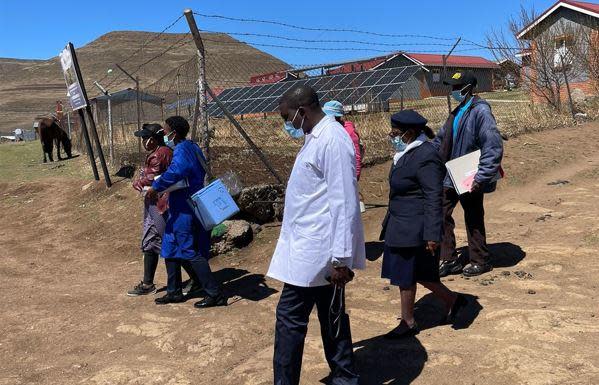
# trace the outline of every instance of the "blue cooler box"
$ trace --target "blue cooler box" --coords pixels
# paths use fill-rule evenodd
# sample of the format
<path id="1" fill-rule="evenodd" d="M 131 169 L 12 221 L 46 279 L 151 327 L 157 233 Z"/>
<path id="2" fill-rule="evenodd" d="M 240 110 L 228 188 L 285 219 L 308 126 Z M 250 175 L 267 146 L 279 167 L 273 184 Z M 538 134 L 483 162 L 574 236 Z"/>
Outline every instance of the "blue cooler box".
<path id="1" fill-rule="evenodd" d="M 191 204 L 196 215 L 206 230 L 210 230 L 216 226 L 239 212 L 239 209 L 234 200 L 229 193 L 226 187 L 219 178 L 211 183 L 191 196 Z"/>

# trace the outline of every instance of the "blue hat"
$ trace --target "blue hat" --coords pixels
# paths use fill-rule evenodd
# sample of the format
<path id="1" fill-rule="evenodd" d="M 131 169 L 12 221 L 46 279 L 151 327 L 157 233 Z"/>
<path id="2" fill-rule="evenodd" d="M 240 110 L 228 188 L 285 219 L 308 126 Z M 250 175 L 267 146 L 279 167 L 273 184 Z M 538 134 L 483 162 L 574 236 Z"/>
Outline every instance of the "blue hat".
<path id="1" fill-rule="evenodd" d="M 407 109 L 396 113 L 391 116 L 391 127 L 401 128 L 420 127 L 427 125 L 428 120 L 414 110 Z"/>
<path id="2" fill-rule="evenodd" d="M 323 109 L 323 110 L 327 116 L 328 115 L 336 117 L 342 117 L 344 114 L 344 110 L 343 105 L 339 102 L 334 100 L 328 102 L 324 104 Z"/>

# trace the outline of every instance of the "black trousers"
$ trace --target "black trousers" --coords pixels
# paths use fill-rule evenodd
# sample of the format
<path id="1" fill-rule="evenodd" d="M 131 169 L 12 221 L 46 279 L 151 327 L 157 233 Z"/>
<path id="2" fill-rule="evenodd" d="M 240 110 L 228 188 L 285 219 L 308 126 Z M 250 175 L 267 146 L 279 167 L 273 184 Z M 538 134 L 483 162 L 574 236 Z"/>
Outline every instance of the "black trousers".
<path id="1" fill-rule="evenodd" d="M 467 193 L 459 196 L 455 190 L 451 188 L 444 188 L 443 201 L 443 214 L 444 218 L 443 231 L 443 239 L 441 245 L 441 261 L 452 261 L 458 258 L 456 250 L 455 225 L 452 215 L 458 201 L 461 205 L 464 212 L 468 243 L 470 262 L 478 264 L 485 264 L 490 263 L 490 255 L 486 241 L 486 233 L 484 219 L 484 193 Z"/>
<path id="2" fill-rule="evenodd" d="M 143 253 L 144 257 L 144 268 L 143 283 L 149 285 L 153 284 L 154 282 L 155 273 L 157 268 L 158 262 L 160 258 L 159 254 L 152 251 L 146 251 Z M 196 283 L 198 282 L 196 275 L 192 268 L 189 264 L 183 264 L 182 266 L 192 280 Z"/>
<path id="3" fill-rule="evenodd" d="M 300 377 L 304 344 L 310 314 L 315 304 L 317 309 L 325 355 L 331 371 L 330 381 L 334 385 L 357 385 L 359 376 L 355 375 L 349 318 L 343 308 L 339 336 L 334 340 L 329 324 L 329 308 L 334 290 L 332 285 L 316 287 L 301 287 L 285 284 L 283 288 L 276 312 L 276 322 L 274 356 L 274 385 L 299 385 Z"/>
<path id="4" fill-rule="evenodd" d="M 193 272 L 192 278 L 196 284 L 200 284 L 208 296 L 215 297 L 221 294 L 221 289 L 211 270 L 207 259 L 202 256 L 199 252 L 193 260 L 186 260 L 175 258 L 166 258 L 165 261 L 167 273 L 167 292 L 171 294 L 179 294 L 182 290 L 182 283 L 181 268 L 183 267 L 188 271 Z"/>

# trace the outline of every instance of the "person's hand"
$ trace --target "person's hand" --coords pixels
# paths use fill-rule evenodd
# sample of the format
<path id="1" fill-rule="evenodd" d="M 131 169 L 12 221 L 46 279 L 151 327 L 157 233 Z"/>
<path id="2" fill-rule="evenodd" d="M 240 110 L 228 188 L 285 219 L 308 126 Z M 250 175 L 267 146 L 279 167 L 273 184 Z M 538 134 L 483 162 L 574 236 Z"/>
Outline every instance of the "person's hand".
<path id="1" fill-rule="evenodd" d="M 350 282 L 353 278 L 351 271 L 348 267 L 342 266 L 344 267 L 334 267 L 331 276 L 331 283 L 341 287 L 344 287 L 346 283 Z"/>
<path id="2" fill-rule="evenodd" d="M 142 192 L 143 188 L 143 186 L 141 184 L 139 179 L 136 179 L 133 183 L 133 188 L 139 192 Z"/>
<path id="3" fill-rule="evenodd" d="M 470 192 L 473 193 L 477 193 L 481 191 L 482 190 L 482 186 L 477 181 L 473 181 L 472 185 L 471 186 Z"/>
<path id="4" fill-rule="evenodd" d="M 146 195 L 145 196 L 148 201 L 152 203 L 156 202 L 158 198 L 158 192 L 151 187 L 146 191 Z"/>
<path id="5" fill-rule="evenodd" d="M 432 255 L 435 255 L 435 253 L 439 246 L 439 243 L 435 241 L 427 241 L 426 248 Z"/>

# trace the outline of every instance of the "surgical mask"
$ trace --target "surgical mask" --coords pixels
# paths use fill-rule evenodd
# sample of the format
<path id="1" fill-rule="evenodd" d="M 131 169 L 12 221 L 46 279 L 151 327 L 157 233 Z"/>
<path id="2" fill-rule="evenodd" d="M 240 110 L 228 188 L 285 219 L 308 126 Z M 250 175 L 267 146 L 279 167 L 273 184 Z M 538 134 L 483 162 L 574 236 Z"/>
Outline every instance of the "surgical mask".
<path id="1" fill-rule="evenodd" d="M 163 139 L 166 146 L 174 150 L 175 146 L 174 139 L 169 139 L 170 135 L 174 134 L 172 132 L 168 135 L 164 135 Z"/>
<path id="2" fill-rule="evenodd" d="M 298 129 L 294 127 L 293 122 L 296 118 L 298 113 L 299 113 L 299 109 L 298 109 L 295 114 L 292 120 L 290 121 L 286 121 L 284 124 L 284 128 L 286 131 L 291 137 L 296 139 L 304 136 L 303 125 L 305 117 L 304 119 L 303 117 L 300 125 L 300 128 Z"/>
<path id="3" fill-rule="evenodd" d="M 455 101 L 456 100 L 458 103 L 462 103 L 465 100 L 466 96 L 467 95 L 463 94 L 467 87 L 471 86 L 470 85 L 466 85 L 466 86 L 459 90 L 455 90 L 451 92 L 451 95 Z"/>
<path id="4" fill-rule="evenodd" d="M 408 144 L 403 141 L 403 138 L 407 132 L 400 136 L 396 136 L 392 138 L 390 138 L 390 141 L 397 153 L 398 152 L 403 152 L 407 148 Z"/>

